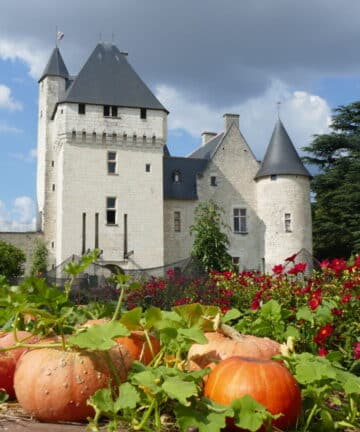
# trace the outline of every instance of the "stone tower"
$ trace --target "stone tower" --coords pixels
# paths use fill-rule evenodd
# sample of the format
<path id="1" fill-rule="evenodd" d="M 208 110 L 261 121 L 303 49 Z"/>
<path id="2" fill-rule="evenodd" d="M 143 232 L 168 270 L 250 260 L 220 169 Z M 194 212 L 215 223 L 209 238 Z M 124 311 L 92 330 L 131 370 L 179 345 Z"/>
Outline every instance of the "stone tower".
<path id="1" fill-rule="evenodd" d="M 51 265 L 58 265 L 73 254 L 80 255 L 89 249 L 98 248 L 103 251 L 102 257 L 105 262 L 118 264 L 125 268 L 146 268 L 164 264 L 163 218 L 163 180 L 162 161 L 167 132 L 167 111 L 135 72 L 127 60 L 127 54 L 120 52 L 114 44 L 99 43 L 76 77 L 70 77 L 58 48 L 55 49 L 40 80 L 40 118 L 39 122 L 37 191 L 38 197 L 39 225 L 44 232 L 50 255 Z"/>
<path id="2" fill-rule="evenodd" d="M 281 121 L 279 119 L 276 124 L 264 158 L 260 168 L 255 177 L 257 190 L 258 217 L 263 221 L 265 229 L 264 237 L 263 264 L 265 271 L 270 271 L 275 264 L 283 263 L 285 258 L 304 249 L 312 254 L 312 236 L 310 190 L 310 175 L 298 155 Z"/>

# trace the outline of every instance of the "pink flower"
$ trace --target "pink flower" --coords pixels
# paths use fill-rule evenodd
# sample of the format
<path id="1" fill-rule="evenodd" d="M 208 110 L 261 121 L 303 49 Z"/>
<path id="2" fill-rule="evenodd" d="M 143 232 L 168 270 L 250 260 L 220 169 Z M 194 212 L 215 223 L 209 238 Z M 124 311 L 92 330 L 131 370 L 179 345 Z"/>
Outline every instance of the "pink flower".
<path id="1" fill-rule="evenodd" d="M 360 343 L 359 341 L 354 344 L 354 359 L 356 360 L 360 359 Z"/>

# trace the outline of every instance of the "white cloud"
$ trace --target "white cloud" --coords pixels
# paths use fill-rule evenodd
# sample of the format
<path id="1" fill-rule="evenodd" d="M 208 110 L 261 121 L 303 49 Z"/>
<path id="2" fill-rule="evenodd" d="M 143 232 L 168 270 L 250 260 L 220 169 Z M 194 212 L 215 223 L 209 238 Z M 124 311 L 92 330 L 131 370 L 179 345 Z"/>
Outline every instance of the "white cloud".
<path id="1" fill-rule="evenodd" d="M 22 104 L 19 102 L 13 99 L 10 88 L 4 85 L 0 84 L 0 108 L 8 109 L 12 111 L 22 110 Z"/>
<path id="2" fill-rule="evenodd" d="M 218 132 L 223 130 L 223 114 L 227 112 L 240 114 L 240 128 L 253 151 L 257 157 L 262 158 L 271 135 L 277 116 L 277 102 L 281 100 L 280 116 L 295 146 L 299 149 L 309 143 L 313 135 L 327 132 L 331 117 L 331 110 L 327 102 L 320 97 L 303 91 L 293 91 L 283 82 L 274 80 L 262 95 L 247 100 L 241 104 L 230 106 L 225 106 L 220 110 L 201 103 L 195 103 L 188 97 L 182 94 L 177 89 L 164 85 L 157 86 L 156 94 L 159 99 L 170 111 L 169 122 L 169 129 L 184 129 L 193 136 L 199 137 L 203 131 L 211 131 Z"/>
<path id="3" fill-rule="evenodd" d="M 8 124 L 1 121 L 0 122 L 0 133 L 21 133 L 24 132 L 20 129 L 9 125 Z"/>
<path id="4" fill-rule="evenodd" d="M 0 40 L 0 57 L 4 60 L 12 60 L 10 61 L 20 60 L 24 62 L 28 65 L 30 74 L 33 78 L 38 79 L 43 71 L 47 56 L 45 52 L 38 48 L 35 40 L 19 41 L 13 40 L 9 40 L 2 38 Z"/>
<path id="5" fill-rule="evenodd" d="M 17 159 L 26 162 L 32 162 L 36 160 L 37 156 L 37 150 L 36 148 L 32 148 L 26 153 L 12 153 L 11 156 L 12 157 L 15 159 Z"/>
<path id="6" fill-rule="evenodd" d="M 33 200 L 29 197 L 25 196 L 21 196 L 16 198 L 12 204 L 12 206 L 9 210 L 4 203 L 0 201 L 0 231 L 17 232 L 30 231 L 34 231 L 36 226 L 35 209 L 35 204 Z"/>

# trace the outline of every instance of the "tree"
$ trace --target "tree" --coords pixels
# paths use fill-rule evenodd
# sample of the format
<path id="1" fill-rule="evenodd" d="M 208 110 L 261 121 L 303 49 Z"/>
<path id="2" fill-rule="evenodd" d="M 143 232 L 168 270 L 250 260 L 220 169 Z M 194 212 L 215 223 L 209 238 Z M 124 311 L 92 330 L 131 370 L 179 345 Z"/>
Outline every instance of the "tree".
<path id="1" fill-rule="evenodd" d="M 10 280 L 18 277 L 22 275 L 24 271 L 23 266 L 26 260 L 25 253 L 20 249 L 6 242 L 0 241 L 0 275 L 4 276 Z"/>
<path id="2" fill-rule="evenodd" d="M 319 258 L 327 258 L 342 257 L 347 258 L 353 253 L 360 252 L 360 102 L 355 102 L 345 106 L 341 106 L 336 109 L 331 126 L 332 132 L 324 135 L 317 135 L 309 146 L 303 149 L 311 155 L 305 157 L 304 161 L 319 167 L 320 173 L 315 175 L 312 181 L 312 190 L 315 194 L 316 201 L 313 205 L 314 254 Z"/>
<path id="3" fill-rule="evenodd" d="M 44 274 L 47 270 L 48 251 L 46 245 L 43 241 L 39 240 L 36 241 L 36 246 L 33 253 L 32 257 L 32 261 L 31 274 L 34 275 L 38 275 L 39 273 Z"/>
<path id="4" fill-rule="evenodd" d="M 215 270 L 224 270 L 230 268 L 232 263 L 231 256 L 228 254 L 227 249 L 229 242 L 227 235 L 221 230 L 229 228 L 222 222 L 221 214 L 224 211 L 213 201 L 211 200 L 200 204 L 196 207 L 194 224 L 190 228 L 190 233 L 195 235 L 192 252 L 192 256 L 196 257 L 206 271 Z"/>

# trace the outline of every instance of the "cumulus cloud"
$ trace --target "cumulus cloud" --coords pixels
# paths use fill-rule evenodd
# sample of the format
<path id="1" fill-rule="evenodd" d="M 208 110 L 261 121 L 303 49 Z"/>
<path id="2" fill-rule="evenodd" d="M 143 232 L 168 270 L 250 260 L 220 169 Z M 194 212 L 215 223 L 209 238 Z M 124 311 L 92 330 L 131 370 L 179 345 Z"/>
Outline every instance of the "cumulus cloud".
<path id="1" fill-rule="evenodd" d="M 11 89 L 8 87 L 4 85 L 0 84 L 0 108 L 9 109 L 7 110 L 13 111 L 22 110 L 22 104 L 14 99 L 11 94 Z"/>
<path id="2" fill-rule="evenodd" d="M 278 80 L 273 80 L 268 88 L 261 95 L 251 98 L 241 103 L 220 108 L 214 108 L 203 103 L 195 102 L 188 96 L 183 94 L 176 89 L 165 85 L 157 86 L 156 95 L 170 111 L 169 122 L 169 128 L 173 130 L 183 129 L 194 136 L 199 136 L 204 130 L 218 132 L 223 130 L 223 113 L 235 113 L 240 114 L 240 128 L 256 156 L 261 158 L 270 139 L 273 127 L 277 118 L 277 102 L 280 101 L 280 116 L 295 146 L 299 149 L 308 144 L 314 134 L 319 134 L 327 132 L 331 117 L 331 110 L 325 99 L 307 92 L 291 90 L 286 84 Z"/>
<path id="3" fill-rule="evenodd" d="M 48 54 L 41 49 L 38 41 L 34 40 L 30 40 L 24 41 L 12 39 L 12 40 L 1 38 L 0 41 L 0 57 L 4 60 L 10 60 L 12 61 L 19 60 L 27 64 L 29 68 L 29 72 L 32 77 L 37 79 L 42 72 L 46 63 L 46 59 Z"/>
<path id="4" fill-rule="evenodd" d="M 35 204 L 33 200 L 29 197 L 25 196 L 21 196 L 16 198 L 12 204 L 11 208 L 7 208 L 4 202 L 0 201 L 0 231 L 15 232 L 34 231 L 36 226 L 35 209 Z"/>

